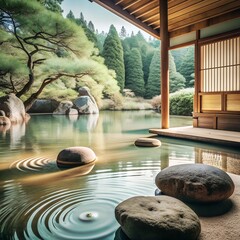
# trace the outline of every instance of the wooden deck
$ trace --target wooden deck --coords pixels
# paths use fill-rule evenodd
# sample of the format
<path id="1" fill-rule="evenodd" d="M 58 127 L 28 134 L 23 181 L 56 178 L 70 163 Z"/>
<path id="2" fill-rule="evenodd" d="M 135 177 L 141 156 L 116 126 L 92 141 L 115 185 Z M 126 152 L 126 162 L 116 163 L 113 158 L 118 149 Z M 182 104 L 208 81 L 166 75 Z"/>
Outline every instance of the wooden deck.
<path id="1" fill-rule="evenodd" d="M 215 144 L 218 144 L 226 146 L 237 147 L 240 149 L 240 132 L 230 131 L 221 130 L 217 130 L 201 128 L 195 128 L 191 126 L 187 126 L 189 127 L 181 127 L 166 129 L 149 129 L 149 132 L 161 136 L 191 140 L 195 141 L 204 142 Z"/>

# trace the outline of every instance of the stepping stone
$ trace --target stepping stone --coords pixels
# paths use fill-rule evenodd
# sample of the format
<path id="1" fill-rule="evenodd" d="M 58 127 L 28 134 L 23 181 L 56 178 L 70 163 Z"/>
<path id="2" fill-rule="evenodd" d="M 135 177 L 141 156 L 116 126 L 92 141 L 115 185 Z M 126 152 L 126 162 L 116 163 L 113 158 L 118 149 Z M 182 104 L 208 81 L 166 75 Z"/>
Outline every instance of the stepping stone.
<path id="1" fill-rule="evenodd" d="M 138 196 L 127 199 L 118 205 L 115 210 L 115 216 L 125 234 L 132 240 L 196 240 L 201 232 L 201 225 L 198 216 L 186 205 L 178 199 L 167 196 Z"/>
<path id="2" fill-rule="evenodd" d="M 57 159 L 57 163 L 58 167 L 63 168 L 70 168 L 84 165 L 92 162 L 96 160 L 96 156 L 92 149 L 91 149 L 87 147 L 83 147 L 79 146 L 80 147 L 71 147 L 64 149 L 58 154 Z"/>
<path id="3" fill-rule="evenodd" d="M 147 138 L 141 137 L 143 138 L 139 138 L 135 141 L 135 145 L 137 146 L 146 147 L 156 147 L 161 146 L 161 141 L 157 139 L 151 138 L 149 138 L 145 137 Z"/>
<path id="4" fill-rule="evenodd" d="M 200 202 L 204 203 L 211 202 L 215 202 L 224 200 L 230 197 L 234 191 L 234 184 L 232 180 L 228 174 L 222 170 L 212 166 L 201 164 L 180 164 L 182 165 L 177 165 L 166 168 L 159 172 L 155 178 L 155 182 L 158 188 L 166 195 L 178 198 L 178 199 L 189 202 Z"/>

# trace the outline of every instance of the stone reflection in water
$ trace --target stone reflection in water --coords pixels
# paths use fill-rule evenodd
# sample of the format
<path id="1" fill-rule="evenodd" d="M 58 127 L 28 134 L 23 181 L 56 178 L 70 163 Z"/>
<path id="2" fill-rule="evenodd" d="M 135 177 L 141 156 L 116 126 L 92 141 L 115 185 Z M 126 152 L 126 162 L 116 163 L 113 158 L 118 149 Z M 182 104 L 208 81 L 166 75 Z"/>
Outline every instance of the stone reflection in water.
<path id="1" fill-rule="evenodd" d="M 196 154 L 197 154 L 196 158 L 196 162 L 214 166 L 219 168 L 227 172 L 236 174 L 240 175 L 240 158 L 239 154 L 237 154 L 229 152 L 219 151 L 207 149 L 204 149 L 196 148 Z"/>

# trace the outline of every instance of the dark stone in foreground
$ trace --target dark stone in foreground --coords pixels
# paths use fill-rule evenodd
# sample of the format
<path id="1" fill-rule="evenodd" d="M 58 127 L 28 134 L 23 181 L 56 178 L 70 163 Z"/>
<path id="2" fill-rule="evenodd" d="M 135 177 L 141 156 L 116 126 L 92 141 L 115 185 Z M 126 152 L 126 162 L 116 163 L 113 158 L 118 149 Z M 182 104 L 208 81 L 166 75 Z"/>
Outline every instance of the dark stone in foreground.
<path id="1" fill-rule="evenodd" d="M 96 160 L 96 156 L 92 149 L 91 149 L 87 147 L 70 147 L 63 150 L 58 154 L 57 159 L 57 163 L 58 167 L 63 168 L 68 168 L 80 166 L 90 163 Z"/>
<path id="2" fill-rule="evenodd" d="M 193 202 L 200 202 L 204 203 L 211 202 L 215 202 L 224 200 L 230 197 L 234 191 L 234 184 L 232 180 L 227 173 L 215 167 L 207 165 L 201 164 L 182 164 L 178 165 L 172 166 L 162 170 L 156 177 L 155 182 L 158 188 L 166 195 L 178 198 L 184 201 Z"/>
<path id="3" fill-rule="evenodd" d="M 148 197 L 142 196 L 133 197 L 124 201 L 117 206 L 115 210 L 115 216 L 125 234 L 132 240 L 196 240 L 200 234 L 201 228 L 200 222 L 198 216 L 187 206 L 179 200 L 168 196 L 150 196 Z"/>
<path id="4" fill-rule="evenodd" d="M 135 145 L 137 146 L 146 147 L 156 147 L 161 146 L 161 142 L 157 139 L 151 138 L 147 138 L 148 137 L 144 138 L 139 138 L 135 141 Z"/>

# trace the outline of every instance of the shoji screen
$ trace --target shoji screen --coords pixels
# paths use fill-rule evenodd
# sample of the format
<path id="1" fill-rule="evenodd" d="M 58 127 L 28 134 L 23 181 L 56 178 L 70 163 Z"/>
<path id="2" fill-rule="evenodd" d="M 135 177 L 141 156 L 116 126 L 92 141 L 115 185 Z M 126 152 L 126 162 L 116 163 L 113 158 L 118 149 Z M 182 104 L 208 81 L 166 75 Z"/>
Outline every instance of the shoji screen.
<path id="1" fill-rule="evenodd" d="M 240 91 L 240 37 L 236 37 L 234 38 L 228 39 L 204 45 L 201 46 L 201 63 L 200 67 L 201 75 L 201 92 L 219 92 Z"/>

